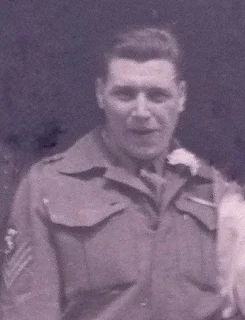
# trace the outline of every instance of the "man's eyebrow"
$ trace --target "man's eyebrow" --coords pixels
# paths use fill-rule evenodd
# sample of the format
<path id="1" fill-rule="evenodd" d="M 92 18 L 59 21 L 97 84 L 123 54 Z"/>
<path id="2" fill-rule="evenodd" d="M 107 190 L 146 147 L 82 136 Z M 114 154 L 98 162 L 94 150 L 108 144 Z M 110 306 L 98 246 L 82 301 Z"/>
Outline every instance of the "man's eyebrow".
<path id="1" fill-rule="evenodd" d="M 150 86 L 152 87 L 146 87 L 147 92 L 154 92 L 163 93 L 167 94 L 165 93 L 169 93 L 172 91 L 168 88 L 164 88 L 159 86 L 152 86 L 154 87 Z"/>
<path id="2" fill-rule="evenodd" d="M 171 90 L 168 88 L 164 88 L 160 86 L 151 86 L 143 85 L 139 87 L 137 85 L 131 84 L 116 84 L 113 89 L 113 91 L 127 90 L 132 91 L 136 91 L 145 90 L 148 92 L 154 92 L 165 93 L 169 93 Z"/>

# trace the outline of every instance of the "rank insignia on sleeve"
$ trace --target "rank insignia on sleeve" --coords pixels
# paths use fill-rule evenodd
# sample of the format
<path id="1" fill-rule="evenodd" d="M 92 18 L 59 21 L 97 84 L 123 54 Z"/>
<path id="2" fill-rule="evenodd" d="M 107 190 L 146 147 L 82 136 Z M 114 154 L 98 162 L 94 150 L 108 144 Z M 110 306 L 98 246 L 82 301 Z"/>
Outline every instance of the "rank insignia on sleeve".
<path id="1" fill-rule="evenodd" d="M 6 256 L 3 271 L 3 277 L 6 288 L 9 289 L 14 283 L 17 279 L 30 263 L 32 260 L 31 247 L 29 242 L 17 242 L 17 237 L 18 233 L 14 228 L 9 228 L 4 238 L 5 242 L 5 248 L 4 252 Z"/>
<path id="2" fill-rule="evenodd" d="M 14 250 L 15 246 L 15 238 L 17 234 L 17 231 L 15 229 L 11 228 L 10 227 L 7 231 L 7 233 L 4 238 L 5 244 L 5 251 L 4 249 L 5 254 L 9 254 L 10 253 Z"/>

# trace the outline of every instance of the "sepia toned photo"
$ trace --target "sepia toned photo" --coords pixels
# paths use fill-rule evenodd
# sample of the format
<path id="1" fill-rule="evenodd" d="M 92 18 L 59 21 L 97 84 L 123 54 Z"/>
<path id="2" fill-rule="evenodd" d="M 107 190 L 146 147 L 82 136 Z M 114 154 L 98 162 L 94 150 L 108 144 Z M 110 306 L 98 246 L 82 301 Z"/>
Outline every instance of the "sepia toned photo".
<path id="1" fill-rule="evenodd" d="M 75 0 L 71 1 L 59 0 L 2 0 L 0 14 L 1 103 L 0 114 L 0 172 L 1 182 L 0 249 L 0 320 L 245 320 L 245 48 L 245 2 L 241 0 Z"/>

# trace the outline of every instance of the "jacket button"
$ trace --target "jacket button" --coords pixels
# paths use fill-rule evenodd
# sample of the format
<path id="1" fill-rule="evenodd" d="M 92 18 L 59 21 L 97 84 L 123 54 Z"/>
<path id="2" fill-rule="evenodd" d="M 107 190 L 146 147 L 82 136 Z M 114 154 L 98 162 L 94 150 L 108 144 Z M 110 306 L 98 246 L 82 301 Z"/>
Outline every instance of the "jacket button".
<path id="1" fill-rule="evenodd" d="M 43 203 L 47 205 L 49 202 L 50 201 L 46 198 L 43 198 Z"/>
<path id="2" fill-rule="evenodd" d="M 143 301 L 139 304 L 143 307 L 146 307 L 148 305 L 147 301 Z"/>

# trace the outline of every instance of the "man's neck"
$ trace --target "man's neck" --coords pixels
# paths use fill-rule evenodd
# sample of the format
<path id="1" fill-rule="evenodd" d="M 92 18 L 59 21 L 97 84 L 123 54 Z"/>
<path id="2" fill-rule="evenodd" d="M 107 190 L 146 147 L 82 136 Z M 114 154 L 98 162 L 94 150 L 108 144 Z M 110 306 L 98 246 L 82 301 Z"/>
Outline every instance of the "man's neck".
<path id="1" fill-rule="evenodd" d="M 168 149 L 167 149 L 163 152 L 156 158 L 151 160 L 142 160 L 134 158 L 122 151 L 120 147 L 116 145 L 116 144 L 113 139 L 112 139 L 108 133 L 105 128 L 103 128 L 101 134 L 102 132 L 102 138 L 108 150 L 112 155 L 114 157 L 114 161 L 113 161 L 117 166 L 121 166 L 123 167 L 133 174 L 137 175 L 140 167 L 153 167 L 155 172 L 161 176 L 163 176 L 165 164 L 165 160 L 168 153 Z"/>

